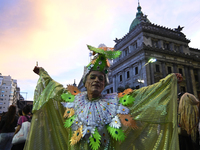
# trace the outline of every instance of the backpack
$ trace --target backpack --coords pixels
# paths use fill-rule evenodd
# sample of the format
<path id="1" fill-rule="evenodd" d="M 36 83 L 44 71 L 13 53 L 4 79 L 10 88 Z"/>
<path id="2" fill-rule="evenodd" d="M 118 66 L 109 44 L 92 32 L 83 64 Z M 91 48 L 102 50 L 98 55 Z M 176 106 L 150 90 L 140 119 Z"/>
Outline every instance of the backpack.
<path id="1" fill-rule="evenodd" d="M 17 144 L 25 142 L 27 138 L 27 134 L 28 135 L 31 123 L 30 122 L 30 118 L 26 116 L 24 117 L 26 117 L 28 121 L 22 123 L 22 125 L 18 133 L 14 135 L 13 139 L 12 140 L 12 144 Z"/>

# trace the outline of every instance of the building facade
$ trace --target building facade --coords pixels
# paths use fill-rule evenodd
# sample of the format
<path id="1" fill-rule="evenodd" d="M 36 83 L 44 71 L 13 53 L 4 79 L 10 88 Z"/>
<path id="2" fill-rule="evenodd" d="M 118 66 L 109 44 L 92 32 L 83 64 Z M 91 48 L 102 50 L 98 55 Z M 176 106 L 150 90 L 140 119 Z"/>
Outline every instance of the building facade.
<path id="1" fill-rule="evenodd" d="M 122 89 L 129 88 L 133 88 L 135 89 L 153 84 L 157 82 L 171 73 L 181 73 L 183 77 L 183 81 L 178 86 L 178 92 L 187 92 L 191 93 L 200 98 L 200 50 L 198 49 L 190 48 L 188 44 L 190 42 L 182 32 L 182 27 L 178 26 L 178 28 L 172 29 L 166 28 L 158 25 L 152 24 L 142 12 L 140 4 L 137 9 L 136 17 L 133 21 L 130 27 L 129 31 L 123 38 L 119 39 L 115 39 L 116 44 L 115 47 L 116 50 L 122 50 L 122 55 L 117 59 L 116 59 L 111 67 L 111 76 L 109 77 L 112 83 L 106 87 L 104 93 L 118 92 Z M 155 58 L 157 61 L 153 63 L 148 62 L 151 58 Z M 142 80 L 144 82 L 139 82 Z"/>
<path id="2" fill-rule="evenodd" d="M 178 92 L 188 92 L 193 94 L 200 99 L 200 50 L 198 49 L 190 48 L 188 44 L 191 41 L 187 39 L 185 35 L 181 32 L 183 28 L 179 26 L 175 29 L 171 29 L 157 25 L 153 24 L 148 20 L 147 16 L 142 13 L 140 4 L 137 9 L 136 17 L 133 21 L 130 26 L 129 32 L 125 36 L 120 39 L 116 38 L 114 41 L 116 42 L 115 47 L 114 45 L 115 50 L 121 50 L 122 54 L 119 58 L 115 59 L 110 69 L 111 70 L 109 76 L 110 83 L 103 92 L 104 94 L 109 93 L 116 92 L 120 92 L 127 88 L 137 89 L 141 87 L 150 85 L 155 83 L 166 76 L 171 73 L 181 73 L 183 77 L 183 81 L 178 85 Z M 148 63 L 151 58 L 158 60 L 153 63 Z M 84 90 L 82 82 L 80 82 L 78 87 Z"/>
<path id="3" fill-rule="evenodd" d="M 13 104 L 14 105 L 15 105 L 17 104 L 17 100 L 19 100 L 20 94 L 20 89 L 21 88 L 17 87 L 17 80 L 11 78 L 11 76 L 2 76 L 2 74 L 0 74 L 0 113 L 7 112 L 8 107 Z"/>

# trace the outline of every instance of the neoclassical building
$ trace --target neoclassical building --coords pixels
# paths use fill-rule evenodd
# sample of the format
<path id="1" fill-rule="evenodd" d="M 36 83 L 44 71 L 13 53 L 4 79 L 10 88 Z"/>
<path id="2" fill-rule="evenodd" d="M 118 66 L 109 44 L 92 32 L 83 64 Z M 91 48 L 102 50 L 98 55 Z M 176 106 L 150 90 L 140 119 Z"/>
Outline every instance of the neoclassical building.
<path id="1" fill-rule="evenodd" d="M 171 73 L 181 73 L 183 77 L 183 81 L 178 86 L 178 92 L 187 92 L 191 93 L 200 98 L 200 50 L 198 49 L 190 48 L 188 44 L 190 42 L 182 32 L 182 27 L 178 26 L 178 28 L 172 29 L 153 24 L 148 20 L 147 16 L 143 14 L 141 10 L 141 6 L 138 4 L 137 10 L 136 17 L 133 21 L 130 26 L 129 32 L 123 37 L 119 39 L 117 37 L 114 41 L 116 42 L 115 47 L 114 45 L 115 50 L 122 50 L 122 55 L 118 59 L 114 60 L 113 64 L 110 68 L 111 71 L 109 75 L 110 84 L 105 88 L 104 93 L 108 93 L 117 92 L 121 89 L 130 88 L 135 88 L 135 89 L 153 84 L 166 76 Z M 152 58 L 156 59 L 157 61 L 153 63 L 147 63 Z M 80 81 L 79 88 L 83 89 L 83 85 Z"/>

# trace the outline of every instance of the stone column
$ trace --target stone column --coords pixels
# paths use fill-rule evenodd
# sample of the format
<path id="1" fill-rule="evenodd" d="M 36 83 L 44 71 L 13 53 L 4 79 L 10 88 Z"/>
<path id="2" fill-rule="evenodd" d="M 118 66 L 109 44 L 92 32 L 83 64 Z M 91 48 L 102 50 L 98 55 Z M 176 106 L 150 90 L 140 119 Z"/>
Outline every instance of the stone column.
<path id="1" fill-rule="evenodd" d="M 173 64 L 173 73 L 178 73 L 177 68 L 177 64 Z"/>
<path id="2" fill-rule="evenodd" d="M 173 73 L 178 73 L 177 66 L 177 64 L 173 64 Z M 177 85 L 177 93 L 181 92 L 180 91 L 180 87 L 178 83 Z"/>
<path id="3" fill-rule="evenodd" d="M 117 92 L 116 89 L 116 82 L 115 84 L 116 80 L 116 76 L 114 74 L 113 77 L 113 92 Z"/>
<path id="4" fill-rule="evenodd" d="M 163 42 L 164 41 L 160 40 L 158 42 L 158 47 L 163 49 Z"/>
<path id="5" fill-rule="evenodd" d="M 130 72 L 129 70 L 130 74 L 130 78 L 131 82 L 130 88 L 133 87 L 133 81 L 134 83 L 133 78 L 134 77 L 133 70 L 133 66 L 131 64 L 130 68 Z"/>
<path id="6" fill-rule="evenodd" d="M 200 70 L 199 68 L 197 72 L 198 74 L 198 84 L 200 88 Z"/>
<path id="7" fill-rule="evenodd" d="M 117 73 L 115 77 L 116 82 L 116 86 L 115 87 L 117 93 L 117 90 L 119 82 L 119 74 Z"/>
<path id="8" fill-rule="evenodd" d="M 122 75 L 123 85 L 125 88 L 125 70 L 122 70 Z"/>
<path id="9" fill-rule="evenodd" d="M 186 84 L 187 88 L 187 92 L 193 94 L 193 92 L 191 91 L 193 91 L 190 83 L 192 82 L 191 79 L 190 72 L 189 74 L 188 67 L 186 66 L 184 66 L 185 74 Z"/>
<path id="10" fill-rule="evenodd" d="M 133 50 L 133 45 L 129 45 L 129 49 L 128 47 L 129 51 L 130 54 Z"/>
<path id="11" fill-rule="evenodd" d="M 140 89 L 141 87 L 141 83 L 137 81 L 139 80 L 137 79 L 141 80 L 142 78 L 143 71 L 141 70 L 143 69 L 142 66 L 142 61 L 141 59 L 138 63 L 138 74 L 136 80 L 136 82 L 138 82 Z"/>
<path id="12" fill-rule="evenodd" d="M 142 61 L 141 61 L 141 79 L 144 80 L 144 83 L 142 83 L 140 84 L 140 87 L 144 87 L 144 86 L 147 86 L 147 74 L 146 74 L 146 70 L 144 65 L 145 65 L 145 58 L 144 59 L 142 59 Z M 144 66 L 144 67 L 143 66 Z M 142 68 L 143 67 L 143 68 Z"/>
<path id="13" fill-rule="evenodd" d="M 143 82 L 142 86 L 147 86 L 148 84 L 148 78 L 147 67 L 143 65 L 145 65 L 145 59 L 143 59 L 142 64 L 142 66 L 144 66 L 142 70 L 143 75 L 142 76 L 143 81 L 144 79 L 144 84 Z"/>
<path id="14" fill-rule="evenodd" d="M 154 68 L 152 63 L 148 64 L 150 67 L 151 80 L 151 84 L 154 84 L 155 83 L 154 78 Z"/>
<path id="15" fill-rule="evenodd" d="M 193 90 L 193 94 L 197 97 L 198 97 L 197 92 L 195 80 L 193 68 L 191 67 L 189 68 L 191 79 L 191 83 L 190 83 Z"/>
<path id="16" fill-rule="evenodd" d="M 174 43 L 171 43 L 170 46 L 170 50 L 173 51 L 174 51 Z"/>
<path id="17" fill-rule="evenodd" d="M 166 67 L 165 62 L 161 62 L 162 71 L 163 77 L 164 79 L 166 76 Z"/>
<path id="18" fill-rule="evenodd" d="M 151 72 L 150 65 L 146 65 L 148 66 L 145 66 L 146 70 L 146 75 L 147 85 L 145 83 L 146 87 L 148 85 L 151 85 Z"/>

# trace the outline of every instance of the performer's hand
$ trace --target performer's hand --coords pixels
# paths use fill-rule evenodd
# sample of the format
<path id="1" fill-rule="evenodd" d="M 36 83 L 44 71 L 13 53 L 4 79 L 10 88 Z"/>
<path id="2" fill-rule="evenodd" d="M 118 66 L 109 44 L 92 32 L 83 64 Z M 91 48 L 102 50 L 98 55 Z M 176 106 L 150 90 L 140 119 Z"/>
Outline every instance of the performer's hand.
<path id="1" fill-rule="evenodd" d="M 178 83 L 182 82 L 183 78 L 181 74 L 179 73 L 175 73 L 176 77 L 177 77 Z"/>
<path id="2" fill-rule="evenodd" d="M 40 71 L 40 70 L 42 67 L 35 66 L 33 70 L 33 72 L 37 74 L 38 76 Z"/>

